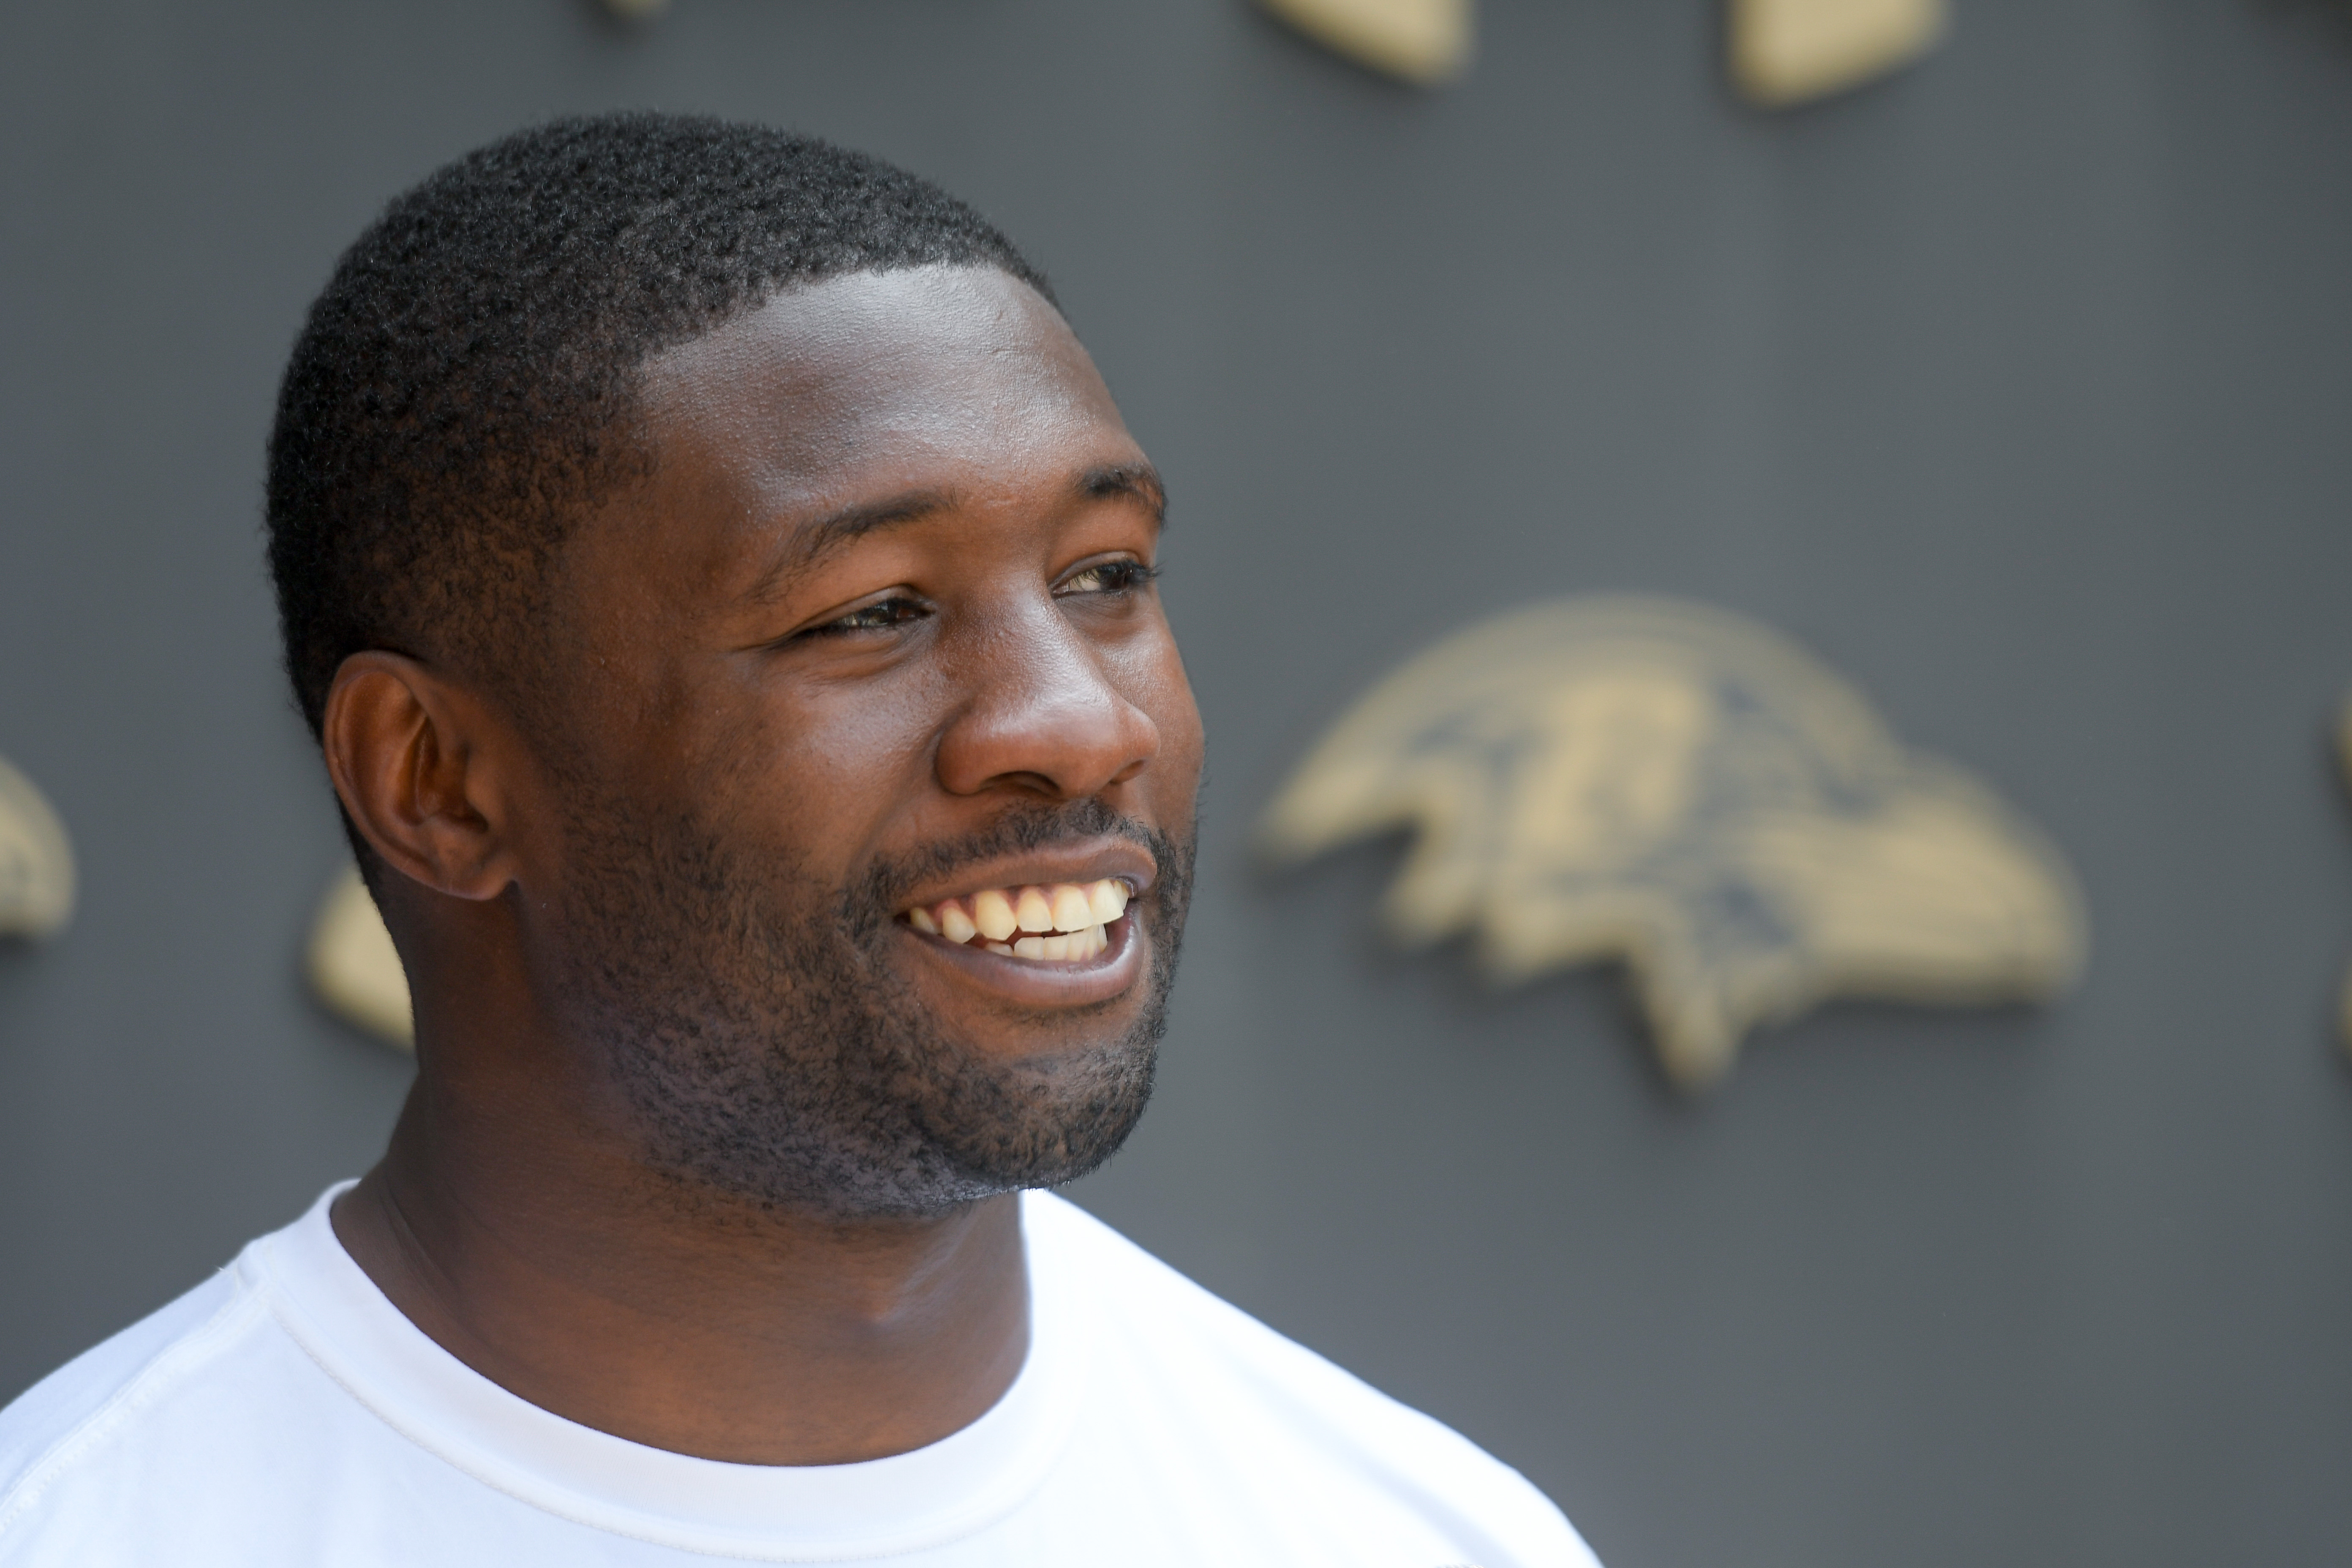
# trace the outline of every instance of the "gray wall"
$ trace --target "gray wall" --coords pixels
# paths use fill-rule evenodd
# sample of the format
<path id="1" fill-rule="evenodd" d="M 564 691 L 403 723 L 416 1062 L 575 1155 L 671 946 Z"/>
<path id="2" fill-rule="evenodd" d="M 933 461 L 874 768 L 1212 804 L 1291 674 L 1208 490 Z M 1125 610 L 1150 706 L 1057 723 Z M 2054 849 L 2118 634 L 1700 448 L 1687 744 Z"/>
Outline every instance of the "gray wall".
<path id="1" fill-rule="evenodd" d="M 905 161 L 980 202 L 1042 257 L 1177 496 L 1168 587 L 1213 739 L 1202 886 L 1161 1100 L 1127 1155 L 1077 1195 L 1213 1288 L 1496 1449 L 1557 1497 L 1613 1565 L 2312 1563 L 2352 1541 L 2352 1085 L 2329 1016 L 2352 941 L 2352 831 L 2324 737 L 2352 667 L 2352 49 L 2311 13 L 2233 0 L 1963 0 L 1952 45 L 1916 74 L 1781 118 L 1743 111 L 1718 87 L 1713 0 L 1485 0 L 1485 59 L 1458 91 L 1418 97 L 1353 72 L 1225 0 L 689 0 L 640 36 L 570 0 L 86 0 L 0 14 L 0 743 L 61 805 L 84 858 L 84 914 L 53 947 L 0 952 L 0 1396 L 161 1301 L 372 1157 L 407 1068 L 312 1009 L 295 981 L 300 936 L 340 850 L 325 790 L 278 683 L 256 532 L 259 454 L 277 369 L 309 295 L 381 199 L 466 147 L 545 111 L 628 105 L 707 109 L 811 128 Z M 2084 990 L 2048 1014 L 1836 1007 L 1758 1037 L 1723 1093 L 1693 1105 L 1664 1091 L 1605 973 L 1487 995 L 1456 956 L 1385 958 L 1367 920 L 1394 853 L 1376 846 L 1271 880 L 1242 853 L 1247 823 L 1310 733 L 1375 675 L 1440 632 L 1535 594 L 1606 587 L 1708 598 L 1790 629 L 1863 681 L 1908 739 L 1983 771 L 2070 849 L 2092 896 L 2097 950 Z"/>

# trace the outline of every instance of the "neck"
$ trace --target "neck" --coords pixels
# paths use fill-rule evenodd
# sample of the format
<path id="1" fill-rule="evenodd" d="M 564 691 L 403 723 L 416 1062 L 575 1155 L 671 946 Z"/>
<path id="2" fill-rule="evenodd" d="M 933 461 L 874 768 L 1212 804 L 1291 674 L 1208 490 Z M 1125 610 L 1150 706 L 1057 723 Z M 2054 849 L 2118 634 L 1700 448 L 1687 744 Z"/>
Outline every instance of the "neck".
<path id="1" fill-rule="evenodd" d="M 1016 1199 L 1009 1194 L 928 1217 L 850 1220 L 772 1209 L 655 1174 L 583 1107 L 549 1103 L 551 1060 L 498 1062 L 495 1053 L 459 1050 L 454 1057 L 488 1066 L 452 1084 L 427 1053 L 384 1160 L 333 1206 L 332 1226 L 345 1248 L 404 1315 L 452 1355 L 510 1392 L 561 1416 L 635 1442 L 709 1459 L 763 1465 L 828 1465 L 887 1457 L 935 1442 L 976 1420 L 1009 1388 L 1027 1352 L 1027 1288 Z"/>

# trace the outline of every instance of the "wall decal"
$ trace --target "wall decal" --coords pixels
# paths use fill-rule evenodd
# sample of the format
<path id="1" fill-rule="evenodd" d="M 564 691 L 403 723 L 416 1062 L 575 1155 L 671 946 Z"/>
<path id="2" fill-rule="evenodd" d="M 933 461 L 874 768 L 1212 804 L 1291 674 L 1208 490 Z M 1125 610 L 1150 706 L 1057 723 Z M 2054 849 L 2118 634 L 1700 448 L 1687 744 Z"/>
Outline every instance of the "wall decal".
<path id="1" fill-rule="evenodd" d="M 31 782 L 4 761 L 0 761 L 0 936 L 41 938 L 56 933 L 69 921 L 75 904 L 77 879 L 69 841 L 60 818 Z"/>
<path id="2" fill-rule="evenodd" d="M 410 998 L 403 966 L 374 903 L 356 867 L 347 867 L 334 880 L 315 919 L 307 957 L 310 982 L 320 1001 L 344 1020 L 403 1049 L 413 1048 L 413 1023 Z"/>
<path id="3" fill-rule="evenodd" d="M 1325 47 L 1368 68 L 1417 85 L 1434 86 L 1455 79 L 1467 68 L 1472 54 L 1474 28 L 1473 0 L 1261 0 L 1266 10 Z"/>
<path id="4" fill-rule="evenodd" d="M 1736 85 L 1749 100 L 1769 107 L 1789 107 L 1853 88 L 1915 61 L 1939 42 L 1948 22 L 1944 0 L 1732 0 L 1727 29 L 1730 72 Z"/>
<path id="5" fill-rule="evenodd" d="M 1625 961 L 1668 1076 L 1686 1089 L 1718 1079 L 1751 1025 L 1791 1016 L 1835 994 L 1949 1003 L 2046 999 L 2065 989 L 2083 963 L 2087 934 L 2073 875 L 2040 835 L 1961 770 L 1904 748 L 1853 687 L 1778 633 L 1723 611 L 1672 600 L 1605 596 L 1543 603 L 1480 623 L 1414 658 L 1361 698 L 1313 750 L 1265 813 L 1260 844 L 1276 861 L 1296 861 L 1363 837 L 1412 829 L 1415 840 L 1384 904 L 1385 924 L 1412 946 L 1469 933 L 1487 972 L 1502 984 L 1609 958 Z"/>

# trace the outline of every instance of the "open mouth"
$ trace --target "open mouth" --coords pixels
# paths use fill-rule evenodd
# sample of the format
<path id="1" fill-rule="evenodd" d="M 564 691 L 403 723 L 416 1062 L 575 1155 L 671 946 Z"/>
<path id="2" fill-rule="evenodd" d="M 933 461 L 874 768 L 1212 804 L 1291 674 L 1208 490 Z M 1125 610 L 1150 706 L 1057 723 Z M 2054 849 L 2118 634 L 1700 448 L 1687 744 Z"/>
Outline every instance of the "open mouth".
<path id="1" fill-rule="evenodd" d="M 1106 928 L 1122 919 L 1133 891 L 1125 879 L 1110 878 L 1086 883 L 1062 883 L 984 889 L 970 895 L 908 910 L 904 918 L 914 930 L 956 944 L 973 946 L 1003 956 L 1044 963 L 1088 961 L 1108 950 L 1111 942 Z"/>

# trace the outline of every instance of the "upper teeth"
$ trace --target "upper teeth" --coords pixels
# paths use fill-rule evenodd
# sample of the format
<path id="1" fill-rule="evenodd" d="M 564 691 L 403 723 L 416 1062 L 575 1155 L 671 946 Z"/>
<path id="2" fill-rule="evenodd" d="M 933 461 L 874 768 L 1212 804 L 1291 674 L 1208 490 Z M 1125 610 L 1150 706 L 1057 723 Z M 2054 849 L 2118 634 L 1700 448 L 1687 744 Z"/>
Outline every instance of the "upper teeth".
<path id="1" fill-rule="evenodd" d="M 916 930 L 962 944 L 982 938 L 992 952 L 1023 958 L 1066 961 L 1090 958 L 1108 946 L 1104 926 L 1121 918 L 1130 895 L 1125 880 L 1106 879 L 1085 884 L 1059 884 L 985 889 L 970 896 L 908 910 L 906 919 Z"/>

